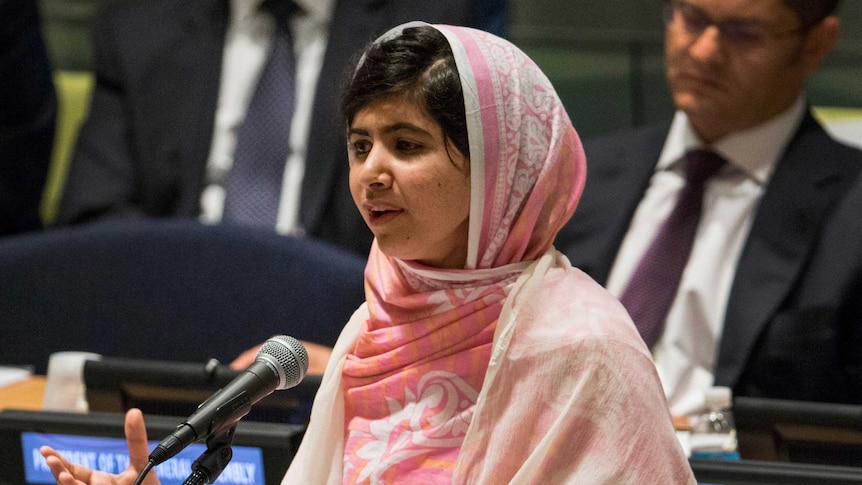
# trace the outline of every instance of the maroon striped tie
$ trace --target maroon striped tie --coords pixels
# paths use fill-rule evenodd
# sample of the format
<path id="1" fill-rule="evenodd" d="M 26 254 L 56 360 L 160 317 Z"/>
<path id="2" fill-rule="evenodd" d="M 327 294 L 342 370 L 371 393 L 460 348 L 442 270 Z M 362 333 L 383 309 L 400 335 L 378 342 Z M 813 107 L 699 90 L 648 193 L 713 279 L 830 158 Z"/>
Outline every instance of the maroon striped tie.
<path id="1" fill-rule="evenodd" d="M 663 224 L 637 266 L 620 299 L 632 318 L 639 332 L 648 346 L 653 347 L 663 332 L 665 319 L 676 294 L 682 273 L 686 266 L 700 217 L 705 183 L 726 161 L 713 151 L 695 150 L 686 154 L 686 184 L 681 191 L 677 204 L 668 218 Z"/>

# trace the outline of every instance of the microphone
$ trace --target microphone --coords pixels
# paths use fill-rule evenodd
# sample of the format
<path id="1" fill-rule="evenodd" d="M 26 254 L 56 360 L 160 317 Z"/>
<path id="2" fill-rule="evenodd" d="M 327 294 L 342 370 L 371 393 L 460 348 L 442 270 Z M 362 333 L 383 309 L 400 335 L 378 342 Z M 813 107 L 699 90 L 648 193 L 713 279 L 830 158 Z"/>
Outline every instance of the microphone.
<path id="1" fill-rule="evenodd" d="M 255 361 L 229 383 L 214 394 L 200 405 L 197 410 L 170 435 L 161 441 L 149 456 L 149 461 L 155 466 L 167 461 L 189 445 L 197 441 L 201 441 L 234 425 L 251 410 L 251 406 L 274 391 L 286 389 L 296 386 L 305 377 L 309 363 L 307 351 L 299 340 L 289 336 L 280 335 L 271 338 L 264 342 L 256 357 Z"/>

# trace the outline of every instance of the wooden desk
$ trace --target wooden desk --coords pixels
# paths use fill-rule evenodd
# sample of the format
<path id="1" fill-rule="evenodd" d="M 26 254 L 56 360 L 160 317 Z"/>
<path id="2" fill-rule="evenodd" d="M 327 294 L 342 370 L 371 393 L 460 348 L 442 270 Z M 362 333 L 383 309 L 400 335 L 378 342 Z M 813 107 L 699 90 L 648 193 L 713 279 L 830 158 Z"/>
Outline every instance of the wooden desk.
<path id="1" fill-rule="evenodd" d="M 42 401 L 45 388 L 46 380 L 45 376 L 32 376 L 24 380 L 0 388 L 0 410 L 5 409 L 15 409 L 38 410 L 42 410 Z"/>

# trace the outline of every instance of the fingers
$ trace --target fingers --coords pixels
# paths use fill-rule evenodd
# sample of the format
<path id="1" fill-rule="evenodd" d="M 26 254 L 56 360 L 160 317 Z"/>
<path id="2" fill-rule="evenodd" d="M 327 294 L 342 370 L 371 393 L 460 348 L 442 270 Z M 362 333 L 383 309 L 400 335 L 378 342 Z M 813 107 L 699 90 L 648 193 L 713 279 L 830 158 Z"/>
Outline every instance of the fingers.
<path id="1" fill-rule="evenodd" d="M 310 342 L 302 341 L 302 343 L 306 349 L 309 359 L 309 365 L 307 373 L 310 375 L 322 375 L 325 370 L 332 352 L 332 348 Z"/>
<path id="2" fill-rule="evenodd" d="M 130 467 L 137 471 L 142 470 L 146 465 L 148 461 L 149 453 L 146 428 L 142 412 L 139 409 L 133 408 L 126 412 L 125 421 L 125 433 L 130 459 Z"/>
<path id="3" fill-rule="evenodd" d="M 46 446 L 40 447 L 40 453 L 45 457 L 47 465 L 59 485 L 107 485 L 132 484 L 142 469 L 146 466 L 149 455 L 146 432 L 143 416 L 139 409 L 133 409 L 126 413 L 125 430 L 130 459 L 130 467 L 117 476 L 109 473 L 91 470 L 83 466 L 70 463 L 51 447 Z M 151 485 L 159 485 L 159 479 L 151 472 L 143 483 Z"/>
<path id="4" fill-rule="evenodd" d="M 309 357 L 309 363 L 308 374 L 322 375 L 325 369 L 331 354 L 332 349 L 328 347 L 307 341 L 301 341 L 306 350 Z M 231 368 L 237 370 L 243 370 L 254 362 L 262 345 L 258 345 L 243 352 L 229 364 Z"/>
<path id="5" fill-rule="evenodd" d="M 92 472 L 92 470 L 76 465 L 70 463 L 52 448 L 48 446 L 42 446 L 39 451 L 45 459 L 47 464 L 58 484 L 65 485 L 76 485 L 82 483 L 89 483 Z"/>
<path id="6" fill-rule="evenodd" d="M 230 363 L 230 367 L 236 370 L 240 370 L 244 369 L 250 365 L 255 361 L 257 354 L 260 349 L 262 344 L 251 348 L 241 353 L 235 360 Z"/>

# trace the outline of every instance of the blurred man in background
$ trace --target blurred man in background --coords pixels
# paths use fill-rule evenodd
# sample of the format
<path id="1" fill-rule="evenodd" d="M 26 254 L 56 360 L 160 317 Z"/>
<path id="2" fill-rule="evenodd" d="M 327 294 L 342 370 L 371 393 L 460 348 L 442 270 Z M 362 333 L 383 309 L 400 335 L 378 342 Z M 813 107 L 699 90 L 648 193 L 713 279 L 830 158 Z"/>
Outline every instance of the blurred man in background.
<path id="1" fill-rule="evenodd" d="M 473 26 L 499 34 L 506 27 L 508 10 L 505 0 L 454 0 L 427 2 L 392 0 L 195 0 L 183 2 L 160 0 L 110 6 L 97 17 L 94 30 L 96 85 L 89 116 L 81 130 L 55 223 L 66 225 L 109 219 L 172 217 L 199 218 L 203 221 L 248 224 L 323 240 L 366 256 L 372 237 L 352 203 L 347 184 L 347 156 L 336 108 L 339 89 L 352 59 L 370 41 L 394 25 L 413 20 Z"/>
<path id="2" fill-rule="evenodd" d="M 838 0 L 673 0 L 666 8 L 665 60 L 667 77 L 677 112 L 672 122 L 585 142 L 590 171 L 579 209 L 555 243 L 569 258 L 622 300 L 650 346 L 673 413 L 684 416 L 702 406 L 704 390 L 711 385 L 731 385 L 736 395 L 806 400 L 862 403 L 862 290 L 862 227 L 847 223 L 862 186 L 858 176 L 862 163 L 862 153 L 834 141 L 814 118 L 803 91 L 806 78 L 817 69 L 839 37 Z"/>

